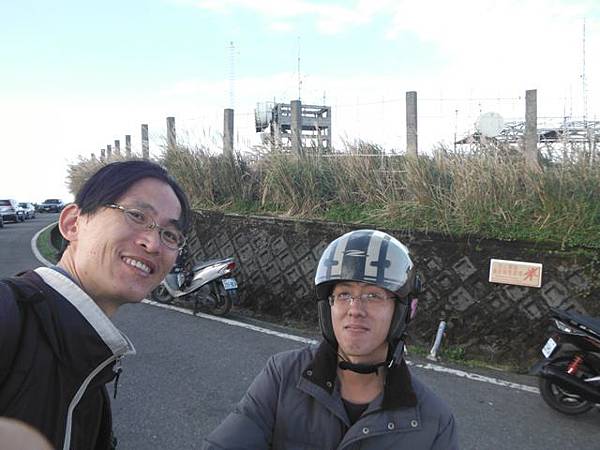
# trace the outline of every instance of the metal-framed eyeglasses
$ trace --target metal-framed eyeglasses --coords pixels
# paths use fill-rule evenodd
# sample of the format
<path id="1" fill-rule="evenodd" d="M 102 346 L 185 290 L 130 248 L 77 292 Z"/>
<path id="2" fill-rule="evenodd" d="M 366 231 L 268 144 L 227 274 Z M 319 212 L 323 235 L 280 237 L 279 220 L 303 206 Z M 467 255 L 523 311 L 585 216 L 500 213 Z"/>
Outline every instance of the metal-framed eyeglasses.
<path id="1" fill-rule="evenodd" d="M 185 246 L 186 239 L 183 233 L 175 227 L 160 227 L 148 213 L 136 208 L 130 208 L 115 204 L 107 204 L 105 207 L 120 210 L 125 217 L 127 222 L 133 227 L 139 229 L 155 229 L 158 231 L 161 243 L 171 250 L 179 250 Z"/>
<path id="2" fill-rule="evenodd" d="M 330 306 L 336 306 L 345 308 L 350 307 L 353 302 L 357 302 L 364 306 L 374 306 L 383 304 L 386 300 L 396 298 L 392 296 L 388 296 L 378 293 L 365 293 L 358 296 L 354 296 L 346 292 L 335 294 L 331 294 L 328 298 Z"/>

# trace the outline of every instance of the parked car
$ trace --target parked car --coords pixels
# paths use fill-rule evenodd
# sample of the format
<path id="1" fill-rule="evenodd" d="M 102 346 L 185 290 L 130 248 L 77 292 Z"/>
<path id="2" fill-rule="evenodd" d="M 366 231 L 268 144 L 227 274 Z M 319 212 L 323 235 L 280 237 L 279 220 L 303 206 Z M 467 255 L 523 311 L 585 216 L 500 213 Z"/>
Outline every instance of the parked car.
<path id="1" fill-rule="evenodd" d="M 40 209 L 41 212 L 61 212 L 64 207 L 64 203 L 59 199 L 47 199 L 41 204 Z"/>
<path id="2" fill-rule="evenodd" d="M 24 212 L 19 206 L 17 201 L 13 199 L 0 199 L 0 215 L 2 215 L 4 221 L 20 222 L 24 221 Z"/>
<path id="3" fill-rule="evenodd" d="M 16 209 L 18 221 L 23 222 L 27 219 L 27 215 L 25 209 L 18 203 L 17 202 L 17 207 Z"/>
<path id="4" fill-rule="evenodd" d="M 31 219 L 35 218 L 36 209 L 35 208 L 32 203 L 26 202 L 22 202 L 18 204 L 24 210 L 25 214 L 25 219 Z"/>

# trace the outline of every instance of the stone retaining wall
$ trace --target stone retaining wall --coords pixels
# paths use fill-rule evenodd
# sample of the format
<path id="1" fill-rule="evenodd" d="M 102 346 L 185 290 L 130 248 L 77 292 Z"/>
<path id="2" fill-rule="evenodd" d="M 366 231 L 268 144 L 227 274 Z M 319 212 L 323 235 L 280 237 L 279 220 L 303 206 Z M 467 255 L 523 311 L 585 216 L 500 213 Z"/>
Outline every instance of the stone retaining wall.
<path id="1" fill-rule="evenodd" d="M 441 235 L 384 229 L 408 246 L 424 281 L 425 291 L 421 296 L 417 318 L 411 326 L 411 336 L 418 343 L 428 345 L 432 342 L 440 319 L 446 319 L 448 326 L 443 346 L 461 346 L 468 357 L 475 357 L 494 363 L 512 363 L 524 368 L 538 357 L 548 323 L 547 314 L 550 307 L 570 309 L 600 317 L 600 304 L 590 252 L 562 252 L 553 247 L 523 242 L 508 242 L 473 238 L 461 239 Z M 198 260 L 233 256 L 239 264 L 236 274 L 243 303 L 255 311 L 280 317 L 283 321 L 291 319 L 318 323 L 312 284 L 317 262 L 324 248 L 331 240 L 352 229 L 365 228 L 324 222 L 224 214 L 199 210 L 195 216 L 195 232 L 190 241 L 193 259 Z M 543 263 L 542 288 L 532 288 L 488 283 L 490 258 Z"/>

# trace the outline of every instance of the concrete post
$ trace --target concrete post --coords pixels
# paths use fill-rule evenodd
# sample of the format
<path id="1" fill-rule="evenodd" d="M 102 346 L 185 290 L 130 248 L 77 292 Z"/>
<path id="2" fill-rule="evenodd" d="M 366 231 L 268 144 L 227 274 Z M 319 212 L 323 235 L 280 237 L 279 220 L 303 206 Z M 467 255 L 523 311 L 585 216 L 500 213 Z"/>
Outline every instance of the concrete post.
<path id="1" fill-rule="evenodd" d="M 175 121 L 175 117 L 167 117 L 167 144 L 169 149 L 175 149 L 176 147 L 176 134 Z"/>
<path id="2" fill-rule="evenodd" d="M 302 138 L 302 117 L 301 100 L 292 100 L 291 103 L 291 145 L 292 151 L 299 155 L 303 155 Z"/>
<path id="3" fill-rule="evenodd" d="M 234 130 L 234 109 L 228 108 L 224 110 L 224 121 L 223 144 L 223 154 L 229 158 L 233 157 Z"/>
<path id="4" fill-rule="evenodd" d="M 107 144 L 107 149 L 106 156 L 108 161 L 110 161 L 112 157 L 112 148 L 111 144 Z"/>
<path id="5" fill-rule="evenodd" d="M 120 155 L 120 140 L 115 140 L 114 143 L 115 148 L 114 151 L 116 156 L 119 157 Z"/>
<path id="6" fill-rule="evenodd" d="M 417 112 L 417 91 L 408 91 L 406 94 L 406 119 L 407 141 L 407 151 L 406 149 L 407 156 L 412 156 L 416 157 L 418 154 L 418 135 Z"/>
<path id="7" fill-rule="evenodd" d="M 142 158 L 146 160 L 150 159 L 149 158 L 149 148 L 148 129 L 148 125 L 146 124 L 142 124 L 141 127 L 141 134 L 142 154 Z"/>
<path id="8" fill-rule="evenodd" d="M 131 158 L 131 135 L 125 135 L 125 148 L 127 160 Z"/>
<path id="9" fill-rule="evenodd" d="M 92 152 L 91 151 L 90 158 L 93 162 L 96 158 L 95 154 Z"/>
<path id="10" fill-rule="evenodd" d="M 594 165 L 596 158 L 596 146 L 593 128 L 589 127 L 589 125 L 587 125 L 586 133 L 587 135 L 587 139 L 590 151 L 590 165 Z"/>
<path id="11" fill-rule="evenodd" d="M 275 126 L 275 124 L 271 120 L 270 127 L 270 134 L 272 138 L 271 146 L 271 150 L 278 149 L 276 150 L 281 150 L 282 146 L 281 129 L 279 126 Z"/>
<path id="12" fill-rule="evenodd" d="M 539 170 L 537 143 L 538 145 L 537 126 L 537 90 L 526 90 L 526 103 L 524 145 L 525 158 L 529 167 L 535 170 Z"/>
<path id="13" fill-rule="evenodd" d="M 434 344 L 427 358 L 430 360 L 437 361 L 437 356 L 445 330 L 446 326 L 446 322 L 442 319 L 438 327 Z"/>
<path id="14" fill-rule="evenodd" d="M 105 149 L 101 149 L 100 152 L 100 158 L 103 162 L 105 160 L 106 156 Z"/>

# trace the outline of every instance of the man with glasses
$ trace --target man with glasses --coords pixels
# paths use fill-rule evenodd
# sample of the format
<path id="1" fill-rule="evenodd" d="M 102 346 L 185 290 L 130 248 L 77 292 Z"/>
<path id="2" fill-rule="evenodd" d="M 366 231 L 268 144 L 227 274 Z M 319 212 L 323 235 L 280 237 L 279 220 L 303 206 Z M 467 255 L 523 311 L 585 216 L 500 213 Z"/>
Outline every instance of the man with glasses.
<path id="1" fill-rule="evenodd" d="M 447 405 L 428 388 L 411 375 L 403 358 L 406 327 L 413 315 L 420 284 L 407 248 L 389 234 L 372 230 L 357 230 L 343 235 L 329 244 L 320 258 L 316 272 L 315 281 L 320 327 L 324 340 L 320 345 L 282 353 L 271 358 L 235 409 L 205 440 L 203 449 L 420 449 L 453 450 L 458 448 L 454 417 Z"/>
<path id="2" fill-rule="evenodd" d="M 185 242 L 185 234 L 190 222 L 190 207 L 184 192 L 162 167 L 147 161 L 127 161 L 108 164 L 95 173 L 78 192 L 74 203 L 67 205 L 61 212 L 57 227 L 66 243 L 56 267 L 37 269 L 0 281 L 0 415 L 18 419 L 38 429 L 56 449 L 110 449 L 113 445 L 110 405 L 105 384 L 120 374 L 120 360 L 124 355 L 134 353 L 132 343 L 113 325 L 110 318 L 121 304 L 139 302 L 155 288 L 170 270 Z"/>

